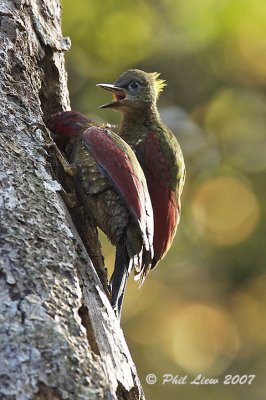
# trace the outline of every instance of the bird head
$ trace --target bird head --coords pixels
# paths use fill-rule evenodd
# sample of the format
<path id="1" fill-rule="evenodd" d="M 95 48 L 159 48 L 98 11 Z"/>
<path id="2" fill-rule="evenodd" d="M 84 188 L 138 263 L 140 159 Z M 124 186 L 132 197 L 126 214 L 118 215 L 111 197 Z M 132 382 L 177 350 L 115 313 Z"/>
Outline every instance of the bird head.
<path id="1" fill-rule="evenodd" d="M 166 85 L 164 80 L 159 78 L 160 74 L 155 72 L 153 73 L 147 73 L 143 71 L 135 69 L 130 69 L 122 74 L 115 82 L 114 84 L 98 84 L 97 86 L 113 93 L 113 101 L 109 103 L 102 105 L 101 108 L 111 108 L 115 110 L 124 112 L 131 110 L 146 109 L 156 105 L 157 100 L 160 93 Z"/>

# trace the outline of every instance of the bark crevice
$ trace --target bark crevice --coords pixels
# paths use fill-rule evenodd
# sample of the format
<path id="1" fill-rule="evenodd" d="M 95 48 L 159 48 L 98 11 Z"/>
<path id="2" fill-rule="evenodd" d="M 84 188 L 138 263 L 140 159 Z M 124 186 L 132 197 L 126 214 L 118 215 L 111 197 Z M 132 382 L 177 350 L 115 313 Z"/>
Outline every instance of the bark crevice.
<path id="1" fill-rule="evenodd" d="M 136 377 L 136 370 L 120 328 L 98 277 L 75 227 L 78 227 L 74 211 L 69 214 L 60 194 L 61 186 L 58 182 L 57 166 L 53 157 L 47 160 L 47 153 L 43 148 L 44 142 L 40 130 L 34 130 L 33 125 L 49 117 L 51 113 L 70 108 L 63 52 L 68 48 L 69 43 L 62 38 L 60 27 L 60 6 L 57 0 L 27 1 L 2 0 L 0 6 L 0 69 L 1 73 L 0 88 L 1 101 L 0 114 L 0 308 L 0 398 L 8 400 L 62 400 L 80 400 L 117 399 L 118 381 L 129 393 L 134 386 L 138 394 L 134 399 L 144 399 L 142 389 Z M 50 161 L 56 174 L 51 173 Z M 66 179 L 60 176 L 60 182 Z"/>

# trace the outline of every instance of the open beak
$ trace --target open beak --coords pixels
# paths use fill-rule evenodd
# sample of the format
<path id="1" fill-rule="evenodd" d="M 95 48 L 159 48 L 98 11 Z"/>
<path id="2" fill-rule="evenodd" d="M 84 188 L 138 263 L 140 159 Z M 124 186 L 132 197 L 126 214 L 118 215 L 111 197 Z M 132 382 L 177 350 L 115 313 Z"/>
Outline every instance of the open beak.
<path id="1" fill-rule="evenodd" d="M 103 105 L 99 107 L 101 108 L 107 108 L 116 107 L 122 100 L 126 98 L 126 90 L 124 89 L 111 84 L 97 84 L 97 86 L 102 88 L 108 91 L 112 92 L 113 96 L 113 101 Z"/>

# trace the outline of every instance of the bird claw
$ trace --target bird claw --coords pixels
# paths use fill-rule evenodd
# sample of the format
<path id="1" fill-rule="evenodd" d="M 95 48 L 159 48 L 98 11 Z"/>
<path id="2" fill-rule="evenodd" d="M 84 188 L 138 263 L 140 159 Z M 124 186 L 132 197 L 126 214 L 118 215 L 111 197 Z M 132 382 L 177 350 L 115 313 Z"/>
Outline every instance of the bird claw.
<path id="1" fill-rule="evenodd" d="M 47 150 L 52 150 L 66 173 L 71 176 L 75 176 L 77 172 L 77 168 L 75 166 L 68 163 L 64 156 L 59 149 L 51 136 L 50 132 L 49 131 L 46 127 L 46 126 L 40 123 L 36 122 L 29 125 L 34 128 L 34 132 L 38 129 L 39 129 L 43 132 L 43 136 L 45 141 L 44 146 Z"/>
<path id="2" fill-rule="evenodd" d="M 52 140 L 52 141 L 48 143 L 49 142 L 44 143 L 44 147 L 49 150 L 51 149 L 55 149 L 55 147 L 57 147 L 55 142 Z"/>
<path id="3" fill-rule="evenodd" d="M 39 129 L 42 131 L 45 142 L 44 146 L 48 148 L 51 147 L 56 146 L 56 145 L 52 138 L 50 133 L 44 124 L 42 124 L 38 122 L 35 122 L 29 125 L 29 126 L 33 128 L 34 134 L 38 128 Z"/>
<path id="4" fill-rule="evenodd" d="M 69 208 L 75 208 L 80 206 L 80 204 L 75 193 L 67 193 L 62 187 L 60 191 L 64 201 L 68 207 Z"/>

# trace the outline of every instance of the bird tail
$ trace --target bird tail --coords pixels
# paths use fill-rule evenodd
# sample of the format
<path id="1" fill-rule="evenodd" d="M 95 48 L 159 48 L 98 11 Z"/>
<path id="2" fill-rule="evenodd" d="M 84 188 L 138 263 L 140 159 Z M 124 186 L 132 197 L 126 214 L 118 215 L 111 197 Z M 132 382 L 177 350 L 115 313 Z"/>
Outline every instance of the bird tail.
<path id="1" fill-rule="evenodd" d="M 122 304 L 128 277 L 133 267 L 133 260 L 129 256 L 124 239 L 117 247 L 114 271 L 112 275 L 110 283 L 111 289 L 111 303 L 116 315 L 119 320 L 121 316 Z"/>
<path id="2" fill-rule="evenodd" d="M 145 279 L 151 268 L 152 262 L 153 253 L 151 251 L 143 249 L 142 254 L 142 262 L 137 265 L 135 265 L 134 278 L 135 281 L 139 281 L 138 282 L 139 289 L 142 286 L 145 280 Z"/>

